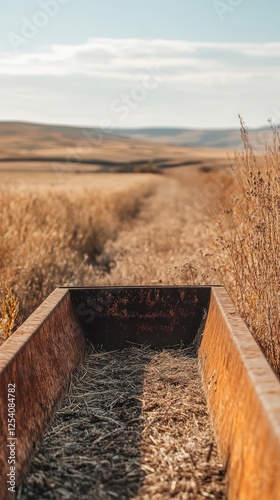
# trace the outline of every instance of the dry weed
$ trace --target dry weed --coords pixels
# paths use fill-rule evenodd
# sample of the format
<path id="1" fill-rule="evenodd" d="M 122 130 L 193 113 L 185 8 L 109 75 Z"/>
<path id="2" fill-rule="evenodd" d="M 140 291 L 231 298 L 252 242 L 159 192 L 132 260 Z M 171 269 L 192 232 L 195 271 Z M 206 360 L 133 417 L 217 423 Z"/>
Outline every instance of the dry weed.
<path id="1" fill-rule="evenodd" d="M 167 284 L 224 284 L 256 339 L 259 343 L 276 372 L 280 374 L 279 312 L 280 308 L 279 279 L 280 228 L 279 224 L 280 194 L 279 179 L 280 145 L 279 130 L 273 129 L 273 140 L 262 158 L 256 157 L 250 144 L 247 132 L 242 121 L 241 130 L 245 148 L 243 153 L 235 155 L 231 174 L 213 172 L 206 174 L 218 183 L 222 182 L 224 192 L 220 191 L 219 222 L 215 225 L 216 216 L 207 214 L 205 209 L 197 210 L 190 188 L 174 179 L 158 176 L 148 183 L 143 181 L 117 192 L 86 191 L 64 188 L 49 193 L 12 190 L 0 192 L 1 211 L 0 218 L 3 237 L 0 246 L 0 269 L 3 278 L 19 299 L 21 315 L 25 318 L 58 285 L 134 285 L 162 283 Z M 218 230 L 218 236 L 214 250 L 211 241 Z"/>
<path id="2" fill-rule="evenodd" d="M 190 190 L 171 178 L 159 184 L 156 193 L 151 197 L 146 199 L 141 211 L 134 223 L 133 232 L 129 229 L 121 232 L 115 241 L 109 241 L 105 246 L 105 253 L 111 255 L 112 265 L 110 272 L 96 278 L 99 285 L 143 285 L 160 283 L 165 284 L 191 284 L 195 282 L 199 284 L 214 282 L 214 277 L 211 273 L 211 263 L 206 261 L 206 255 L 211 254 L 211 249 L 208 234 L 208 222 L 204 212 L 194 210 Z"/>
<path id="3" fill-rule="evenodd" d="M 248 133 L 241 119 L 241 132 L 245 148 L 243 153 L 236 154 L 234 160 L 234 175 L 230 188 L 225 191 L 221 201 L 223 216 L 219 217 L 217 247 L 217 265 L 215 270 L 218 274 L 221 282 L 225 285 L 252 333 L 262 348 L 274 370 L 280 376 L 280 343 L 279 339 L 280 317 L 280 226 L 279 222 L 280 208 L 280 137 L 278 128 L 272 128 L 273 139 L 271 144 L 267 145 L 265 154 L 261 157 L 256 157 L 250 143 Z"/>
<path id="4" fill-rule="evenodd" d="M 146 347 L 140 349 L 135 347 L 113 352 L 90 351 L 73 382 L 69 392 L 57 413 L 40 449 L 37 453 L 30 471 L 23 484 L 21 499 L 44 498 L 51 492 L 52 498 L 92 498 L 99 500 L 107 498 L 162 499 L 176 498 L 181 499 L 225 498 L 226 487 L 223 468 L 218 455 L 198 367 L 197 359 L 189 357 L 188 352 L 167 350 L 159 352 Z"/>
<path id="5" fill-rule="evenodd" d="M 16 189 L 1 189 L 0 194 L 0 223 L 3 236 L 0 245 L 0 266 L 1 278 L 18 297 L 20 309 L 20 317 L 24 319 L 38 306 L 55 287 L 62 285 L 85 285 L 94 283 L 98 256 L 102 253 L 105 243 L 110 239 L 114 240 L 124 227 L 129 226 L 138 213 L 145 198 L 154 192 L 153 182 L 138 182 L 134 188 L 130 186 L 120 191 L 113 192 L 85 190 L 77 190 L 35 191 Z M 10 305 L 10 298 L 8 294 L 3 300 Z M 15 321 L 15 317 L 11 316 L 10 321 Z"/>
<path id="6" fill-rule="evenodd" d="M 0 298 L 0 344 L 6 340 L 11 336 L 13 332 L 15 327 L 19 309 L 19 302 L 13 293 L 11 289 L 5 284 L 2 288 Z"/>

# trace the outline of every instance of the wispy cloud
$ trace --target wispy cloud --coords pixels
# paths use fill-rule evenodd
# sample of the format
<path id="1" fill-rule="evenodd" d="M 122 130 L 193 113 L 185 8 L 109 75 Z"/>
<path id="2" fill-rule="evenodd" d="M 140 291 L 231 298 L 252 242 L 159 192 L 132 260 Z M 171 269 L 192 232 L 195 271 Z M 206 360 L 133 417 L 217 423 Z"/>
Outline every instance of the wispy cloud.
<path id="1" fill-rule="evenodd" d="M 205 74 L 209 71 L 224 74 L 227 69 L 232 78 L 232 69 L 242 68 L 250 59 L 250 72 L 247 67 L 244 74 L 253 76 L 260 68 L 262 72 L 263 65 L 277 68 L 280 58 L 280 43 L 255 44 L 249 43 L 238 44 L 222 43 L 199 43 L 176 40 L 110 39 L 94 38 L 81 45 L 54 45 L 39 53 L 0 53 L 0 74 L 27 75 L 67 75 L 72 73 L 84 75 L 92 75 L 101 77 L 136 78 L 146 70 L 147 66 L 160 66 L 162 73 L 171 80 L 174 75 L 186 78 L 191 71 Z"/>
<path id="2" fill-rule="evenodd" d="M 135 85 L 146 73 L 148 68 L 159 68 L 163 82 L 162 99 L 162 106 L 166 106 L 166 98 L 169 94 L 169 101 L 174 101 L 174 113 L 179 105 L 179 98 L 189 100 L 190 94 L 201 95 L 211 100 L 213 108 L 216 95 L 216 107 L 220 106 L 221 98 L 233 97 L 238 104 L 236 113 L 242 111 L 243 105 L 247 110 L 248 99 L 268 99 L 265 109 L 269 111 L 276 101 L 280 80 L 280 42 L 269 43 L 199 43 L 180 40 L 160 40 L 93 38 L 81 45 L 55 45 L 46 47 L 39 53 L 0 53 L 0 77 L 4 83 L 0 92 L 0 101 L 5 92 L 3 86 L 12 80 L 16 94 L 14 103 L 17 107 L 23 88 L 28 93 L 27 80 L 34 92 L 34 85 L 38 94 L 43 93 L 54 101 L 56 92 L 61 96 L 62 80 L 64 87 L 75 79 L 75 85 L 72 89 L 73 100 L 77 100 L 79 89 L 87 88 L 88 98 L 91 103 L 99 101 L 99 116 L 101 113 L 100 102 L 104 103 L 108 95 L 112 95 L 115 87 L 119 92 Z M 93 82 L 98 89 L 99 94 L 91 95 L 89 82 Z M 71 89 L 66 92 L 71 102 Z M 180 89 L 180 97 L 173 94 Z M 153 103 L 150 103 L 150 117 Z M 77 117 L 77 123 L 83 117 Z M 156 103 L 159 107 L 159 96 Z M 30 77 L 34 82 L 30 84 Z M 46 89 L 46 80 L 49 85 Z"/>

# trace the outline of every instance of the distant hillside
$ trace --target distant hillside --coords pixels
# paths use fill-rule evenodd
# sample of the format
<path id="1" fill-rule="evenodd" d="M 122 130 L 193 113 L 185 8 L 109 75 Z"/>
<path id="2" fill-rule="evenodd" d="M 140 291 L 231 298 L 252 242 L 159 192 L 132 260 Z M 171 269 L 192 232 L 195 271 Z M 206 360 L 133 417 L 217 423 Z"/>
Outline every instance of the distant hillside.
<path id="1" fill-rule="evenodd" d="M 51 125 L 16 122 L 0 122 L 0 147 L 7 137 L 9 141 L 9 146 L 13 143 L 14 151 L 22 148 L 31 150 L 38 148 L 38 143 L 42 147 L 48 148 L 59 142 L 60 146 L 71 147 L 82 140 L 89 141 L 97 144 L 104 141 L 109 142 L 126 142 L 130 140 L 143 141 L 151 140 L 154 144 L 161 143 L 184 147 L 201 148 L 225 149 L 231 151 L 242 148 L 242 144 L 239 129 L 193 129 L 157 127 L 152 127 L 133 129 L 115 129 L 111 132 L 104 133 L 97 128 L 59 125 Z M 271 135 L 269 127 L 262 127 L 264 128 L 250 130 L 250 138 L 253 145 L 257 150 L 262 149 L 266 141 L 270 139 Z"/>
<path id="2" fill-rule="evenodd" d="M 164 144 L 160 138 L 150 137 L 154 140 L 140 139 L 133 136 L 122 135 L 117 132 L 105 134 L 94 128 L 88 128 L 13 122 L 0 122 L 0 171 L 9 173 L 38 172 L 52 172 L 59 169 L 60 171 L 85 173 L 94 172 L 147 172 L 158 173 L 170 168 L 183 167 L 193 165 L 206 171 L 217 168 L 224 168 L 228 163 L 226 150 L 215 148 L 188 148 L 166 140 Z"/>
<path id="3" fill-rule="evenodd" d="M 158 141 L 175 145 L 190 147 L 220 148 L 232 150 L 241 148 L 242 146 L 239 129 L 194 129 L 172 128 L 141 128 L 139 129 L 119 129 L 114 132 L 119 135 L 137 139 L 148 139 L 154 141 Z M 263 149 L 264 144 L 270 137 L 270 130 L 267 126 L 262 128 L 251 130 L 250 133 L 251 142 L 256 149 Z"/>

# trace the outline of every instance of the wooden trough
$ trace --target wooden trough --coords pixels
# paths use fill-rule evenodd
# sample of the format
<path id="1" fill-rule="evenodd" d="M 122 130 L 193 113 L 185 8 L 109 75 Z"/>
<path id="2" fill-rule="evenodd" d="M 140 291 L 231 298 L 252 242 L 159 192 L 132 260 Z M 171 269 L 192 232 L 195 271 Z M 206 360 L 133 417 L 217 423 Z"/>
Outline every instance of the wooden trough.
<path id="1" fill-rule="evenodd" d="M 84 356 L 87 339 L 108 350 L 126 347 L 130 343 L 147 344 L 155 347 L 197 345 L 204 385 L 218 445 L 227 468 L 228 480 L 228 498 L 246 500 L 280 500 L 280 385 L 256 343 L 235 309 L 224 287 L 174 287 L 117 287 L 57 288 L 47 299 L 0 349 L 0 499 L 14 498 L 13 493 L 8 491 L 8 480 L 12 481 L 11 454 L 14 443 L 16 450 L 16 466 L 15 475 L 17 485 L 27 471 L 36 446 L 40 442 L 58 402 L 67 388 L 71 374 L 76 370 Z"/>

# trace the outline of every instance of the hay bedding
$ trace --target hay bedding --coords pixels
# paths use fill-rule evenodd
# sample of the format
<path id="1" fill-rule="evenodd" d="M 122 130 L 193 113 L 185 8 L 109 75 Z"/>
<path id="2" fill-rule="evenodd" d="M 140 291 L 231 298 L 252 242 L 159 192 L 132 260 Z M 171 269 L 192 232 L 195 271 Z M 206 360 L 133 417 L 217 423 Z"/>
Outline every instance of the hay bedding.
<path id="1" fill-rule="evenodd" d="M 104 353 L 92 350 L 72 382 L 69 392 L 55 416 L 53 423 L 33 461 L 31 468 L 18 493 L 18 499 L 120 499 L 180 499 L 225 498 L 225 485 L 224 472 L 217 453 L 200 378 L 197 359 L 189 357 L 185 351 L 165 350 L 158 353 L 147 348 L 139 349 L 133 347 L 122 351 Z"/>

